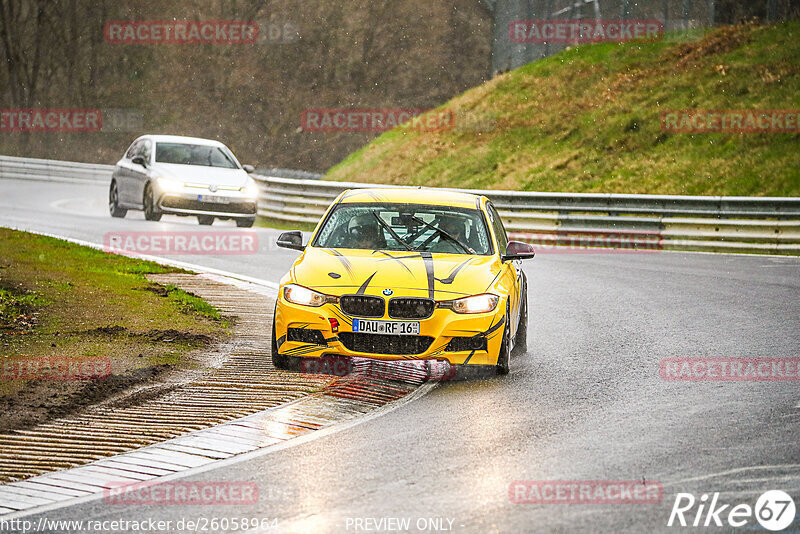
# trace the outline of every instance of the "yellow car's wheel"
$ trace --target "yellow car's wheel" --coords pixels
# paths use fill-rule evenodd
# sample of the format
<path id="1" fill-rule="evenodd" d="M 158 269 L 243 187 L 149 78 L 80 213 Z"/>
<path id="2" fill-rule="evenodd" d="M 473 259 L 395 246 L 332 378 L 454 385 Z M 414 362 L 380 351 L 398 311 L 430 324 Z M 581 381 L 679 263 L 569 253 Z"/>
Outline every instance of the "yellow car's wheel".
<path id="1" fill-rule="evenodd" d="M 489 378 L 493 377 L 496 373 L 496 366 L 490 365 L 474 365 L 450 364 L 453 369 L 448 377 L 451 381 L 465 381 Z"/>
<path id="2" fill-rule="evenodd" d="M 521 300 L 522 298 L 519 323 L 514 343 L 513 354 L 515 356 L 524 355 L 527 351 L 528 317 L 527 288 L 527 282 L 523 281 L 523 290 L 521 294 Z"/>
<path id="3" fill-rule="evenodd" d="M 498 361 L 496 367 L 496 375 L 507 375 L 510 370 L 510 352 L 509 348 L 511 339 L 510 334 L 511 330 L 510 325 L 510 316 L 509 309 L 507 306 L 506 321 L 503 333 L 503 340 L 498 355 Z"/>
<path id="4" fill-rule="evenodd" d="M 498 361 L 496 365 L 489 365 L 451 364 L 451 379 L 455 381 L 468 380 L 487 378 L 496 375 L 507 375 L 510 370 L 510 327 L 509 309 L 507 306 L 506 319 L 506 323 L 503 329 L 503 340 L 498 353 Z"/>
<path id="5" fill-rule="evenodd" d="M 272 332 L 271 351 L 272 363 L 276 369 L 298 371 L 301 367 L 301 358 L 279 354 L 278 349 L 276 335 L 275 322 L 273 318 Z"/>

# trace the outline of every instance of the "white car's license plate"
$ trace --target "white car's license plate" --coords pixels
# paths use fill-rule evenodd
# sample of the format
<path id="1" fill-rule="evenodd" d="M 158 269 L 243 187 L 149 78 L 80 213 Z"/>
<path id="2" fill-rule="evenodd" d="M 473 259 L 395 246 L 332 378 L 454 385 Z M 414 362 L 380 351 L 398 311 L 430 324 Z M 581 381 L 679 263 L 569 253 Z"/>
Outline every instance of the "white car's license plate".
<path id="1" fill-rule="evenodd" d="M 401 335 L 419 335 L 420 329 L 420 325 L 419 321 L 391 321 L 369 320 L 354 318 L 353 323 L 353 332 L 380 334 Z"/>
<path id="2" fill-rule="evenodd" d="M 209 195 L 198 195 L 198 201 L 202 202 L 218 204 L 226 204 L 230 203 L 230 199 L 226 197 L 222 197 Z"/>

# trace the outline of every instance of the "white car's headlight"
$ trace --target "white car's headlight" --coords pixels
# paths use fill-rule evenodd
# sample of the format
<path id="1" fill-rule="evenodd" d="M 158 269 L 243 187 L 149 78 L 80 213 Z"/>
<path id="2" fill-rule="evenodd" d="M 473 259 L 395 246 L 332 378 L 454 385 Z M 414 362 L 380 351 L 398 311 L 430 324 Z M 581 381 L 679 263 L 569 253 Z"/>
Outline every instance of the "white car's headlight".
<path id="1" fill-rule="evenodd" d="M 182 190 L 184 187 L 184 182 L 179 180 L 163 177 L 159 177 L 157 180 L 158 184 L 162 191 L 168 192 L 172 192 Z"/>
<path id="2" fill-rule="evenodd" d="M 252 198 L 257 198 L 259 194 L 259 190 L 258 186 L 255 181 L 251 177 L 248 181 L 247 185 L 241 188 L 241 190 L 247 197 Z"/>
<path id="3" fill-rule="evenodd" d="M 455 312 L 463 314 L 471 314 L 492 312 L 497 307 L 499 300 L 499 296 L 492 294 L 482 294 L 449 301 L 447 306 Z"/>
<path id="4" fill-rule="evenodd" d="M 290 284 L 284 287 L 283 292 L 284 298 L 291 303 L 305 306 L 318 307 L 326 303 L 327 299 L 327 296 L 321 293 L 312 290 L 305 287 L 293 284 Z"/>

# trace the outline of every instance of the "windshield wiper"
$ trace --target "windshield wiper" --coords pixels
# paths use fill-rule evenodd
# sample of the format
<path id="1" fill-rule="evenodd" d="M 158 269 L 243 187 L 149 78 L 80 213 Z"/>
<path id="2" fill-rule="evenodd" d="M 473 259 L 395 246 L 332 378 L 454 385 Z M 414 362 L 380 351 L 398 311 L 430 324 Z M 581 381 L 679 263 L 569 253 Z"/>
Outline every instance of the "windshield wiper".
<path id="1" fill-rule="evenodd" d="M 470 254 L 476 254 L 476 252 L 471 248 L 465 245 L 446 231 L 427 222 L 415 216 L 412 216 L 411 219 L 416 221 L 422 224 L 428 228 L 433 229 L 435 233 L 438 233 L 454 243 L 460 247 L 465 253 Z"/>
<path id="2" fill-rule="evenodd" d="M 400 237 L 392 228 L 383 221 L 376 211 L 371 211 L 372 214 L 383 228 L 385 228 L 396 241 L 401 244 L 409 251 L 413 251 L 415 250 L 411 247 L 403 240 Z"/>

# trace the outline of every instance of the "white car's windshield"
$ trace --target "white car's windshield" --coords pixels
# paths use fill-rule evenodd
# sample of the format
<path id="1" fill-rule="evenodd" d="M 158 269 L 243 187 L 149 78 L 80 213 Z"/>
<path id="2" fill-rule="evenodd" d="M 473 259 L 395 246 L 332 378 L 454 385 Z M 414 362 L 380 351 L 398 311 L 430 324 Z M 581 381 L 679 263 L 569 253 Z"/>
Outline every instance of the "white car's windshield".
<path id="1" fill-rule="evenodd" d="M 204 166 L 234 169 L 238 168 L 238 166 L 233 158 L 227 151 L 220 147 L 204 145 L 177 143 L 168 143 L 158 142 L 156 150 L 156 162 L 176 164 Z"/>
<path id="2" fill-rule="evenodd" d="M 488 255 L 492 252 L 484 219 L 479 210 L 436 206 L 407 204 L 344 204 L 336 208 L 321 229 L 314 245 L 320 247 L 376 250 L 419 251 L 444 253 Z"/>

